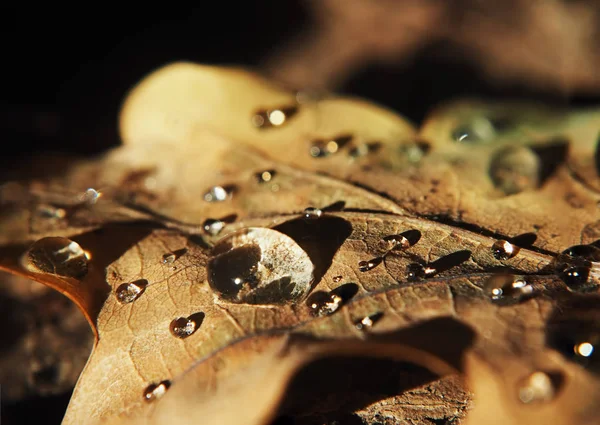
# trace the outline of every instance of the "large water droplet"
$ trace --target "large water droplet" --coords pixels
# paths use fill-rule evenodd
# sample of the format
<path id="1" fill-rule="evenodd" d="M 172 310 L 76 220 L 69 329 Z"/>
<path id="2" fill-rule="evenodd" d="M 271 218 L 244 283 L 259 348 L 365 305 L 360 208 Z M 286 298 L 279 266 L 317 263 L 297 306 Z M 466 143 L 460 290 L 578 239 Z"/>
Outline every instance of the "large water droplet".
<path id="1" fill-rule="evenodd" d="M 140 279 L 135 281 L 121 284 L 115 291 L 116 297 L 119 302 L 124 304 L 133 302 L 143 294 L 149 282 L 145 279 Z"/>
<path id="2" fill-rule="evenodd" d="M 418 263 L 412 263 L 407 266 L 406 273 L 406 277 L 408 281 L 415 281 L 419 279 L 428 277 L 432 276 L 438 272 L 438 270 L 430 264 L 429 265 L 425 265 Z"/>
<path id="3" fill-rule="evenodd" d="M 508 274 L 500 274 L 489 277 L 483 286 L 484 293 L 494 301 L 519 301 L 533 293 L 533 288 L 525 279 Z"/>
<path id="4" fill-rule="evenodd" d="M 157 384 L 150 384 L 144 391 L 143 395 L 146 402 L 151 402 L 163 396 L 169 388 L 171 384 L 169 380 L 165 380 Z"/>
<path id="5" fill-rule="evenodd" d="M 359 271 L 364 272 L 365 272 L 369 271 L 373 269 L 383 262 L 384 258 L 385 257 L 378 257 L 365 261 L 360 261 L 358 265 Z"/>
<path id="6" fill-rule="evenodd" d="M 498 240 L 491 246 L 491 251 L 494 257 L 498 260 L 507 260 L 514 257 L 520 251 L 519 247 L 505 240 Z"/>
<path id="7" fill-rule="evenodd" d="M 49 273 L 61 276 L 75 278 L 81 278 L 87 274 L 88 268 L 88 261 L 84 251 L 79 244 L 69 239 L 61 237 L 46 237 L 34 242 L 25 255 L 23 261 L 26 268 L 31 271 L 37 273 Z"/>
<path id="8" fill-rule="evenodd" d="M 507 195 L 517 194 L 523 191 L 537 188 L 540 184 L 540 179 L 542 166 L 540 158 L 532 149 L 522 146 L 510 146 L 500 150 L 493 156 L 489 170 L 489 174 L 495 186 Z"/>
<path id="9" fill-rule="evenodd" d="M 518 384 L 518 396 L 520 401 L 525 404 L 541 402 L 547 402 L 553 399 L 556 393 L 558 378 L 542 371 L 536 371 L 521 380 Z"/>
<path id="10" fill-rule="evenodd" d="M 175 319 L 171 322 L 169 327 L 170 331 L 175 337 L 183 339 L 188 337 L 194 333 L 200 326 L 205 317 L 204 313 L 200 312 L 195 314 L 188 317 L 180 317 Z"/>
<path id="11" fill-rule="evenodd" d="M 257 111 L 252 118 L 252 124 L 259 129 L 266 129 L 275 127 L 279 127 L 287 123 L 298 111 L 298 106 L 285 106 L 271 109 L 262 109 Z"/>
<path id="12" fill-rule="evenodd" d="M 412 229 L 396 235 L 392 235 L 384 237 L 383 240 L 390 244 L 390 250 L 402 250 L 407 249 L 416 244 L 420 240 L 421 236 L 421 232 L 417 230 Z"/>
<path id="13" fill-rule="evenodd" d="M 315 292 L 308 297 L 306 303 L 310 310 L 312 315 L 319 317 L 326 316 L 334 313 L 343 305 L 351 299 L 358 291 L 358 286 L 354 283 L 347 283 L 336 288 L 329 292 L 323 291 L 319 291 Z"/>
<path id="14" fill-rule="evenodd" d="M 575 291 L 585 291 L 597 287 L 597 272 L 592 263 L 600 260 L 600 249 L 591 245 L 576 245 L 567 249 L 557 256 L 554 262 L 554 266 L 556 273 L 563 282 L 567 285 L 568 289 Z"/>
<path id="15" fill-rule="evenodd" d="M 280 232 L 266 228 L 246 228 L 232 234 L 219 241 L 213 248 L 212 257 L 207 266 L 209 285 L 221 297 L 232 302 L 256 304 L 276 304 L 296 300 L 306 295 L 310 289 L 313 280 L 314 266 L 306 252 L 290 237 Z"/>

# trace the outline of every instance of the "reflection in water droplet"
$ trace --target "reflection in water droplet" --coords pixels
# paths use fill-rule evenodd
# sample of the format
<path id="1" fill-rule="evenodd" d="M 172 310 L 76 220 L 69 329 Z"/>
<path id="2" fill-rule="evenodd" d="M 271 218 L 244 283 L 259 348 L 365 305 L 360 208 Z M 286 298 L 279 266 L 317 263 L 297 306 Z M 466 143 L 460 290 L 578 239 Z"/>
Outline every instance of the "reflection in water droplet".
<path id="1" fill-rule="evenodd" d="M 171 322 L 169 327 L 170 331 L 175 337 L 183 339 L 191 335 L 199 328 L 201 324 L 204 319 L 204 313 L 198 313 L 187 317 L 180 317 L 175 319 Z"/>
<path id="2" fill-rule="evenodd" d="M 370 271 L 382 263 L 384 257 L 378 257 L 365 261 L 360 261 L 358 265 L 359 271 L 364 272 Z"/>
<path id="3" fill-rule="evenodd" d="M 151 384 L 145 389 L 143 395 L 146 402 L 151 402 L 163 396 L 169 388 L 171 384 L 169 380 L 165 380 L 157 384 Z"/>
<path id="4" fill-rule="evenodd" d="M 292 117 L 298 112 L 298 108 L 295 106 L 288 106 L 286 107 L 281 107 L 268 110 L 264 109 L 258 110 L 252 117 L 251 121 L 254 126 L 260 129 L 265 129 L 275 127 L 279 127 L 286 123 Z"/>
<path id="5" fill-rule="evenodd" d="M 140 279 L 135 281 L 121 284 L 115 291 L 116 297 L 119 302 L 123 304 L 132 302 L 139 298 L 145 290 L 149 282 L 145 279 Z"/>
<path id="6" fill-rule="evenodd" d="M 313 278 L 314 266 L 307 254 L 295 241 L 285 234 L 266 228 L 246 228 L 229 235 L 214 245 L 211 258 L 207 266 L 209 285 L 220 297 L 232 302 L 256 304 L 278 304 L 302 298 L 310 289 Z"/>
<path id="7" fill-rule="evenodd" d="M 337 152 L 341 149 L 352 140 L 353 136 L 351 135 L 341 135 L 329 140 L 319 139 L 312 142 L 310 147 L 309 152 L 312 157 L 319 158 L 325 157 L 333 154 Z"/>
<path id="8" fill-rule="evenodd" d="M 498 240 L 492 245 L 491 250 L 494 257 L 498 260 L 507 260 L 516 256 L 520 249 L 516 246 L 509 242 L 505 240 Z"/>
<path id="9" fill-rule="evenodd" d="M 81 278 L 87 274 L 88 268 L 88 261 L 84 251 L 79 244 L 69 239 L 61 237 L 45 237 L 33 243 L 23 258 L 23 264 L 29 270 L 36 273 L 49 273 L 61 276 L 75 278 Z"/>
<path id="10" fill-rule="evenodd" d="M 266 183 L 272 181 L 276 174 L 276 170 L 266 170 L 255 173 L 255 178 L 258 183 Z"/>
<path id="11" fill-rule="evenodd" d="M 494 301 L 519 301 L 533 293 L 533 287 L 522 278 L 507 274 L 501 274 L 492 276 L 484 283 L 483 287 L 484 293 Z"/>
<path id="12" fill-rule="evenodd" d="M 556 393 L 555 384 L 551 376 L 546 373 L 541 371 L 538 371 L 531 374 L 520 381 L 518 385 L 518 396 L 521 402 L 526 404 L 540 402 L 547 402 L 553 399 Z"/>
<path id="13" fill-rule="evenodd" d="M 455 129 L 452 134 L 452 138 L 456 141 L 461 142 L 488 142 L 492 140 L 495 135 L 495 129 L 492 122 L 488 119 L 484 117 L 476 117 L 469 123 L 461 126 Z"/>
<path id="14" fill-rule="evenodd" d="M 319 219 L 323 214 L 323 212 L 320 208 L 308 207 L 310 208 L 306 208 L 303 212 L 303 215 L 304 219 L 308 221 L 315 220 Z"/>
<path id="15" fill-rule="evenodd" d="M 364 317 L 354 322 L 356 329 L 363 331 L 368 331 L 383 317 L 383 313 L 379 312 L 374 314 Z"/>
<path id="16" fill-rule="evenodd" d="M 532 149 L 522 146 L 510 146 L 500 150 L 494 155 L 490 164 L 489 174 L 495 186 L 507 195 L 517 194 L 526 190 L 535 189 L 540 186 L 540 179 L 542 167 L 541 161 L 539 157 Z"/>
<path id="17" fill-rule="evenodd" d="M 36 211 L 39 216 L 47 218 L 52 218 L 61 219 L 66 217 L 66 209 L 60 208 L 50 205 L 41 204 L 36 207 Z"/>

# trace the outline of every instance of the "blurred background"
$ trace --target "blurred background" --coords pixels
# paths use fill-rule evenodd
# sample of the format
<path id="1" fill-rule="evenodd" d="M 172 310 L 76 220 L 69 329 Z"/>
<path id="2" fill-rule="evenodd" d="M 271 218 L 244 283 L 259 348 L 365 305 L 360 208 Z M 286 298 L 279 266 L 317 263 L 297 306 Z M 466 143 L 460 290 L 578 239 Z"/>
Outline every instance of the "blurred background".
<path id="1" fill-rule="evenodd" d="M 434 105 L 456 98 L 476 96 L 491 99 L 529 99 L 563 107 L 600 105 L 600 1 L 579 0 L 256 0 L 233 2 L 198 2 L 184 6 L 175 2 L 113 5 L 93 3 L 75 7 L 54 2 L 36 5 L 23 2 L 5 3 L 0 8 L 3 19 L 2 44 L 4 84 L 0 104 L 0 127 L 4 149 L 0 158 L 2 171 L 14 170 L 34 154 L 48 151 L 81 155 L 96 154 L 118 144 L 117 123 L 118 110 L 127 91 L 145 75 L 164 64 L 181 60 L 220 65 L 236 65 L 252 68 L 291 88 L 339 92 L 364 97 L 393 109 L 418 124 Z M 28 423 L 42 416 L 47 424 L 60 423 L 77 375 L 87 356 L 89 347 L 76 347 L 68 355 L 47 356 L 48 348 L 41 330 L 46 323 L 54 327 L 52 341 L 58 341 L 68 331 L 88 335 L 87 326 L 58 293 L 50 295 L 43 289 L 21 292 L 5 289 L 0 297 L 3 313 L 35 324 L 21 329 L 33 339 L 16 350 L 20 327 L 11 322 L 2 327 L 4 348 L 0 352 L 3 423 Z M 17 372 L 34 349 L 45 351 L 38 370 Z M 69 375 L 57 384 L 55 363 L 70 361 Z M 10 379 L 24 383 L 9 395 L 6 383 Z M 28 309 L 11 314 L 26 303 Z M 39 312 L 38 306 L 56 306 Z M 66 346 L 57 343 L 56 353 Z"/>

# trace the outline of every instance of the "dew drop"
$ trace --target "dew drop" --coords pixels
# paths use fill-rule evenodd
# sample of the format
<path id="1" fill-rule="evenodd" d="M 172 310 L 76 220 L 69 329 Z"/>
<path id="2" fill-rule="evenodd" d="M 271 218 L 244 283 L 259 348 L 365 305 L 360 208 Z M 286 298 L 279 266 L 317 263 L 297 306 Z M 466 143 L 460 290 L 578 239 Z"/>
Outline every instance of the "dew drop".
<path id="1" fill-rule="evenodd" d="M 542 371 L 536 371 L 521 380 L 518 384 L 518 396 L 520 401 L 525 404 L 541 402 L 548 402 L 554 398 L 556 391 L 556 378 Z"/>
<path id="2" fill-rule="evenodd" d="M 311 314 L 315 316 L 320 317 L 326 316 L 332 314 L 339 309 L 343 302 L 342 296 L 328 292 L 322 291 L 318 291 L 311 295 L 307 300 L 307 304 L 311 311 Z"/>
<path id="3" fill-rule="evenodd" d="M 87 274 L 88 268 L 88 261 L 84 251 L 79 244 L 69 239 L 62 237 L 45 237 L 34 242 L 23 257 L 23 264 L 29 270 L 36 273 L 48 273 L 66 277 L 77 278 L 81 278 Z"/>
<path id="4" fill-rule="evenodd" d="M 402 233 L 396 235 L 392 235 L 384 237 L 383 240 L 390 244 L 390 250 L 404 250 L 409 248 L 414 245 L 420 240 L 421 236 L 421 232 L 417 230 L 409 230 Z"/>
<path id="5" fill-rule="evenodd" d="M 276 174 L 276 170 L 266 170 L 255 173 L 255 178 L 257 182 L 261 184 L 271 182 L 274 178 Z"/>
<path id="6" fill-rule="evenodd" d="M 483 286 L 484 293 L 494 301 L 518 301 L 532 294 L 533 292 L 533 287 L 522 278 L 507 274 L 498 274 L 487 279 Z"/>
<path id="7" fill-rule="evenodd" d="M 542 163 L 539 156 L 530 148 L 522 146 L 509 146 L 498 151 L 492 158 L 489 169 L 489 174 L 495 186 L 507 195 L 513 195 L 528 190 L 535 189 L 541 185 L 541 179 Z"/>
<path id="8" fill-rule="evenodd" d="M 283 125 L 298 112 L 298 107 L 294 106 L 285 106 L 267 110 L 265 109 L 258 110 L 252 117 L 251 121 L 254 126 L 260 129 L 266 129 L 274 127 L 279 127 Z"/>
<path id="9" fill-rule="evenodd" d="M 207 202 L 221 202 L 226 200 L 232 196 L 234 191 L 235 191 L 236 187 L 232 185 L 226 186 L 213 186 L 203 195 L 203 199 Z"/>
<path id="10" fill-rule="evenodd" d="M 338 283 L 342 281 L 343 277 L 344 276 L 339 275 L 338 276 L 334 276 L 332 279 L 334 283 Z"/>
<path id="11" fill-rule="evenodd" d="M 354 158 L 362 157 L 368 155 L 368 154 L 377 152 L 383 145 L 379 142 L 372 142 L 368 143 L 363 143 L 353 147 L 349 152 L 349 155 Z"/>
<path id="12" fill-rule="evenodd" d="M 383 313 L 379 312 L 374 314 L 364 317 L 354 322 L 356 329 L 363 331 L 368 331 L 383 317 Z"/>
<path id="13" fill-rule="evenodd" d="M 384 257 L 376 257 L 367 261 L 360 261 L 358 265 L 359 271 L 364 272 L 370 271 L 382 263 Z"/>
<path id="14" fill-rule="evenodd" d="M 210 219 L 210 218 L 205 220 L 203 224 L 203 228 L 206 233 L 211 236 L 216 236 L 223 230 L 225 226 L 225 222 L 222 221 L 218 219 Z"/>
<path id="15" fill-rule="evenodd" d="M 311 221 L 319 219 L 323 214 L 323 212 L 321 209 L 312 207 L 307 207 L 303 212 L 303 218 L 308 221 Z"/>
<path id="16" fill-rule="evenodd" d="M 517 255 L 519 251 L 519 247 L 505 240 L 498 240 L 492 245 L 491 249 L 492 255 L 498 260 L 507 260 L 512 258 Z"/>
<path id="17" fill-rule="evenodd" d="M 353 136 L 351 135 L 341 135 L 334 138 L 328 140 L 322 139 L 314 140 L 311 144 L 309 152 L 312 157 L 319 158 L 325 157 L 336 153 L 352 140 Z"/>
<path id="18" fill-rule="evenodd" d="M 164 254 L 162 258 L 162 263 L 165 264 L 169 264 L 173 263 L 176 259 L 176 255 L 172 253 L 166 253 L 168 254 Z"/>
<path id="19" fill-rule="evenodd" d="M 462 125 L 456 128 L 452 133 L 452 137 L 455 141 L 468 143 L 479 142 L 489 142 L 495 135 L 495 129 L 493 123 L 488 119 L 484 117 L 477 117 L 467 124 Z"/>
<path id="20" fill-rule="evenodd" d="M 151 402 L 163 396 L 169 388 L 171 384 L 169 380 L 165 380 L 157 384 L 150 384 L 144 391 L 143 395 L 146 402 Z"/>
<path id="21" fill-rule="evenodd" d="M 101 192 L 98 191 L 92 188 L 88 188 L 80 197 L 80 200 L 82 203 L 90 206 L 96 204 L 98 200 L 101 196 Z"/>
<path id="22" fill-rule="evenodd" d="M 145 279 L 140 279 L 135 281 L 121 284 L 115 291 L 116 297 L 119 302 L 123 304 L 130 303 L 134 301 L 140 297 L 145 290 L 149 282 Z"/>
<path id="23" fill-rule="evenodd" d="M 598 329 L 598 322 L 594 314 L 592 320 L 575 318 L 556 323 L 550 323 L 547 333 L 547 342 L 550 347 L 556 350 L 569 360 L 591 370 L 596 373 L 600 373 L 600 332 Z M 565 314 L 583 314 L 584 318 L 587 312 L 574 310 L 573 312 L 566 311 Z"/>
<path id="24" fill-rule="evenodd" d="M 407 266 L 406 273 L 406 277 L 408 281 L 415 281 L 419 279 L 432 276 L 438 272 L 436 268 L 431 265 L 423 265 L 419 263 L 412 263 Z"/>
<path id="25" fill-rule="evenodd" d="M 214 247 L 207 266 L 208 280 L 211 287 L 220 297 L 232 302 L 256 304 L 278 304 L 296 300 L 303 297 L 310 289 L 314 276 L 314 266 L 307 253 L 290 237 L 273 229 L 263 228 L 246 228 L 229 235 L 219 241 Z"/>
<path id="26" fill-rule="evenodd" d="M 568 248 L 561 253 L 570 257 L 576 257 L 585 259 L 591 261 L 600 261 L 600 250 L 598 247 L 591 245 L 576 245 Z"/>
<path id="27" fill-rule="evenodd" d="M 564 251 L 555 258 L 554 265 L 555 271 L 557 275 L 566 285 L 569 290 L 576 291 L 585 291 L 597 287 L 597 279 L 591 278 L 597 275 L 592 262 L 600 260 L 600 249 L 591 245 L 577 245 L 569 248 Z"/>
<path id="28" fill-rule="evenodd" d="M 49 218 L 62 219 L 66 217 L 66 210 L 62 208 L 57 207 L 50 205 L 41 204 L 37 206 L 36 211 L 38 215 L 45 218 Z"/>
<path id="29" fill-rule="evenodd" d="M 180 317 L 175 319 L 171 322 L 169 327 L 171 334 L 178 338 L 183 339 L 188 337 L 194 333 L 200 326 L 205 317 L 204 313 L 198 313 L 188 317 Z"/>

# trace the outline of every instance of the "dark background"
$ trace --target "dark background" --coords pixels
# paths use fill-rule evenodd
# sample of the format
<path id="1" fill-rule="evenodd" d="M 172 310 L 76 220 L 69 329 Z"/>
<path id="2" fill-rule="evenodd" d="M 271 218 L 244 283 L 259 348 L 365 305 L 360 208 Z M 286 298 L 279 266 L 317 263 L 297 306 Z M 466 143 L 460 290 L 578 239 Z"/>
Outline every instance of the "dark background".
<path id="1" fill-rule="evenodd" d="M 144 3 L 134 10 L 131 6 L 104 6 L 100 3 L 86 3 L 79 7 L 52 4 L 43 6 L 24 3 L 0 7 L 3 24 L 2 32 L 3 86 L 0 104 L 0 126 L 3 150 L 0 165 L 5 170 L 36 153 L 54 151 L 89 155 L 117 145 L 117 116 L 120 104 L 128 89 L 151 71 L 167 63 L 179 60 L 258 67 L 274 48 L 312 25 L 310 15 L 301 0 L 262 0 L 231 2 L 196 2 L 194 6 L 182 6 L 174 2 Z M 500 87 L 492 85 L 456 51 L 450 51 L 443 45 L 432 45 L 404 65 L 367 67 L 342 87 L 343 92 L 359 95 L 389 106 L 418 123 L 432 106 L 444 100 L 469 95 L 484 96 L 488 98 L 525 97 L 560 105 L 576 105 L 598 103 L 598 98 L 581 93 L 568 97 L 549 91 L 541 92 L 518 86 Z M 2 417 L 5 424 L 28 423 L 43 417 L 46 424 L 60 423 L 70 393 L 51 397 L 23 400 L 15 404 L 2 403 Z"/>

